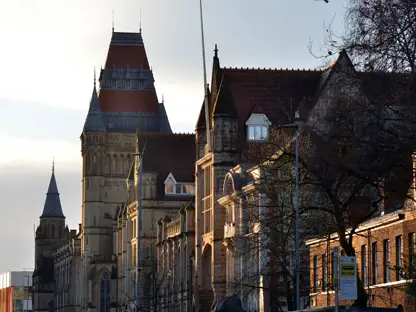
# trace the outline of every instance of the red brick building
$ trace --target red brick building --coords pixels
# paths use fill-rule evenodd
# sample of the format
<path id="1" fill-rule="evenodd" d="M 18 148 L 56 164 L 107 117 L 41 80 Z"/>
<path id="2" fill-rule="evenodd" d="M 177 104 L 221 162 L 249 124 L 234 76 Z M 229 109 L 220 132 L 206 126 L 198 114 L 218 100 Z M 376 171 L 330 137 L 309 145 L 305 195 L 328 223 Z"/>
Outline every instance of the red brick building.
<path id="1" fill-rule="evenodd" d="M 403 305 L 405 311 L 415 311 L 416 304 L 412 303 L 406 294 L 406 288 L 411 282 L 411 266 L 415 260 L 414 254 L 415 249 L 416 215 L 413 204 L 409 204 L 410 207 L 403 208 L 379 216 L 362 224 L 357 230 L 353 238 L 353 245 L 357 259 L 357 272 L 369 297 L 367 306 L 378 307 L 395 307 L 399 304 Z M 335 305 L 335 295 L 331 283 L 334 277 L 332 248 L 339 245 L 337 234 L 333 234 L 330 238 L 309 240 L 307 244 L 310 249 L 310 271 L 311 291 L 310 296 L 311 308 Z M 341 301 L 340 305 L 348 305 L 353 302 Z M 399 267 L 403 268 L 403 270 L 396 269 Z"/>

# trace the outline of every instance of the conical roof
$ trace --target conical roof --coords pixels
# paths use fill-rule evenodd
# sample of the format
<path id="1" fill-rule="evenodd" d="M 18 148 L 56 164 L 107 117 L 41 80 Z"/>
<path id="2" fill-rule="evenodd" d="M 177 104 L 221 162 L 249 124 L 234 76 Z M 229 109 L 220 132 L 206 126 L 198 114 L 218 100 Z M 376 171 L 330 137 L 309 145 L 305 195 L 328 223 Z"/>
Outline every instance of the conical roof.
<path id="1" fill-rule="evenodd" d="M 59 195 L 58 189 L 54 172 L 54 167 L 53 167 L 50 181 L 48 189 L 44 207 L 41 217 L 42 218 L 46 218 L 50 217 L 57 218 L 65 218 L 62 208 Z"/>
<path id="2" fill-rule="evenodd" d="M 101 132 L 106 132 L 106 129 L 104 121 L 102 112 L 100 106 L 96 88 L 96 84 L 95 73 L 94 76 L 94 85 L 90 103 L 89 109 L 84 125 L 83 132 L 90 132 L 94 131 Z"/>

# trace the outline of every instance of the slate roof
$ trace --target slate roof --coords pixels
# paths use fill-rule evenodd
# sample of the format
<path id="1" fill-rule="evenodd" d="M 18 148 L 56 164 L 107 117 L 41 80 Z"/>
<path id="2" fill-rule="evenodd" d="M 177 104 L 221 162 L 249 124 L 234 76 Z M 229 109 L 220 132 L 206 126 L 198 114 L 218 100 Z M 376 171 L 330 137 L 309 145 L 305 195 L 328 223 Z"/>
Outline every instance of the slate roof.
<path id="1" fill-rule="evenodd" d="M 274 125 L 289 123 L 293 121 L 294 115 L 298 109 L 301 118 L 305 118 L 316 103 L 322 91 L 335 71 L 344 69 L 351 70 L 352 77 L 358 78 L 362 86 L 364 92 L 371 101 L 379 103 L 383 100 L 391 105 L 401 105 L 398 103 L 408 103 L 416 96 L 415 77 L 409 75 L 371 72 L 356 72 L 350 59 L 345 51 L 341 51 L 337 60 L 327 68 L 312 70 L 290 69 L 232 68 L 221 67 L 216 48 L 213 60 L 213 66 L 209 99 L 209 112 L 210 118 L 221 117 L 233 118 L 238 120 L 239 137 L 239 146 L 240 150 L 245 147 L 247 131 L 245 123 L 252 113 L 263 112 Z M 205 117 L 204 104 L 202 104 L 196 127 L 197 130 L 205 128 Z M 394 94 L 393 90 L 406 90 L 398 94 Z"/>
<path id="2" fill-rule="evenodd" d="M 53 169 L 48 189 L 44 206 L 42 214 L 39 218 L 65 218 L 62 208 L 60 199 L 57 185 L 55 176 L 54 169 Z"/>
<path id="3" fill-rule="evenodd" d="M 169 199 L 169 195 L 165 197 L 164 186 L 164 182 L 169 174 L 172 173 L 177 182 L 190 183 L 194 183 L 194 175 L 196 155 L 195 138 L 195 134 L 161 133 L 141 133 L 139 139 L 139 147 L 142 152 L 144 147 L 143 162 L 143 171 L 150 173 L 157 173 L 157 196 L 160 200 L 162 198 Z M 174 196 L 175 201 L 180 196 Z"/>
<path id="4" fill-rule="evenodd" d="M 104 122 L 104 118 L 101 110 L 97 93 L 96 89 L 96 85 L 95 78 L 94 79 L 94 85 L 92 94 L 90 102 L 89 110 L 85 121 L 83 130 L 84 132 L 89 131 L 107 132 L 106 131 L 106 127 Z"/>
<path id="5" fill-rule="evenodd" d="M 211 87 L 211 92 L 209 98 L 209 111 L 211 118 L 222 116 L 225 117 L 238 119 L 239 134 L 240 140 L 240 149 L 246 138 L 246 128 L 245 123 L 253 112 L 263 111 L 273 124 L 280 124 L 290 122 L 299 105 L 304 102 L 312 102 L 321 79 L 321 70 L 266 69 L 252 68 L 228 68 L 219 66 L 219 61 L 215 54 L 213 64 L 213 71 Z M 196 128 L 205 128 L 205 119 L 204 108 L 202 105 Z"/>

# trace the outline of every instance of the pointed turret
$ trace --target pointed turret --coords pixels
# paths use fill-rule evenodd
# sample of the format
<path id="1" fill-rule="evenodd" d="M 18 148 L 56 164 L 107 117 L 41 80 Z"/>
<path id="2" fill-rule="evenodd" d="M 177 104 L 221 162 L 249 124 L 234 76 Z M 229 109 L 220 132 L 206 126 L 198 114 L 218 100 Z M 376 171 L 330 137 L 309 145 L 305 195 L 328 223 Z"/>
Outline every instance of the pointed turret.
<path id="1" fill-rule="evenodd" d="M 94 70 L 94 85 L 90 103 L 88 114 L 84 125 L 83 132 L 91 132 L 95 131 L 100 132 L 106 132 L 106 129 L 104 121 L 102 112 L 100 106 L 97 92 L 96 87 L 96 75 Z"/>
<path id="2" fill-rule="evenodd" d="M 42 214 L 39 218 L 65 218 L 62 208 L 59 195 L 58 189 L 54 172 L 54 165 L 53 165 L 51 178 L 50 181 L 48 189 L 45 203 L 44 208 Z"/>

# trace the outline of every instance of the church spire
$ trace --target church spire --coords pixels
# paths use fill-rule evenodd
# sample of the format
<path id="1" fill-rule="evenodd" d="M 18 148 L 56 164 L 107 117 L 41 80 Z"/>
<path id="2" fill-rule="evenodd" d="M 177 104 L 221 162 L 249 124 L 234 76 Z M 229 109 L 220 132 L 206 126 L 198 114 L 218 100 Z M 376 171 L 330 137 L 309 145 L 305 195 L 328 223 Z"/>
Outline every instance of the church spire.
<path id="1" fill-rule="evenodd" d="M 96 72 L 94 67 L 94 84 L 88 113 L 84 126 L 83 131 L 86 132 L 106 132 L 106 128 L 104 122 L 103 115 L 100 106 L 96 88 Z"/>
<path id="2" fill-rule="evenodd" d="M 41 218 L 65 218 L 62 208 L 61 204 L 57 185 L 55 175 L 54 161 L 53 164 L 52 172 L 48 189 L 44 206 Z"/>

